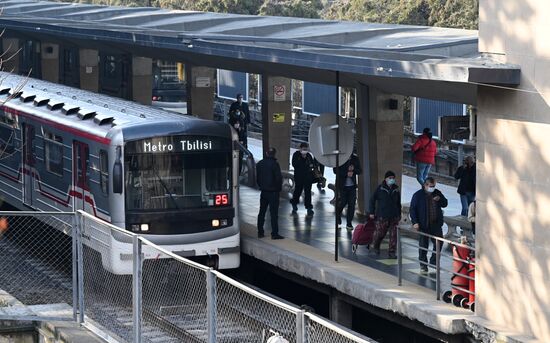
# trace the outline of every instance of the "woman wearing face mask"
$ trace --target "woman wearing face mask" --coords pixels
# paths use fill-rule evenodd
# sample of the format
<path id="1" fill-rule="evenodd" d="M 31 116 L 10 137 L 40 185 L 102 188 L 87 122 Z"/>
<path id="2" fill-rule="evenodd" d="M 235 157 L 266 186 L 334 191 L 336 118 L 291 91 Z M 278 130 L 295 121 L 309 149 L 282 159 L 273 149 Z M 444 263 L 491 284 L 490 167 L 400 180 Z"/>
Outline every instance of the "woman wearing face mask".
<path id="1" fill-rule="evenodd" d="M 415 230 L 435 236 L 442 237 L 443 214 L 442 208 L 446 208 L 448 201 L 439 190 L 435 188 L 436 182 L 432 177 L 428 177 L 425 181 L 422 189 L 414 193 L 410 205 L 410 213 L 411 221 Z M 428 271 L 427 256 L 427 249 L 429 245 L 429 238 L 420 234 L 419 239 L 419 256 L 421 272 L 425 273 Z M 435 268 L 436 263 L 436 243 L 435 239 L 431 239 L 433 247 L 433 251 L 431 256 L 429 266 Z"/>
<path id="2" fill-rule="evenodd" d="M 314 215 L 313 208 L 311 201 L 311 189 L 314 178 L 314 159 L 308 150 L 309 145 L 304 142 L 300 144 L 300 149 L 295 152 L 292 157 L 292 165 L 294 168 L 294 175 L 295 187 L 292 199 L 290 201 L 293 209 L 292 213 L 296 213 L 301 194 L 304 193 L 304 204 L 307 210 L 307 216 L 310 217 Z"/>
<path id="3" fill-rule="evenodd" d="M 369 205 L 370 220 L 376 218 L 375 225 L 376 229 L 374 234 L 373 241 L 374 252 L 378 255 L 380 254 L 380 245 L 386 234 L 389 230 L 389 242 L 388 257 L 392 259 L 396 259 L 397 235 L 397 226 L 401 217 L 401 206 L 400 189 L 396 183 L 395 174 L 391 171 L 386 171 L 384 180 L 377 188 L 371 197 Z"/>

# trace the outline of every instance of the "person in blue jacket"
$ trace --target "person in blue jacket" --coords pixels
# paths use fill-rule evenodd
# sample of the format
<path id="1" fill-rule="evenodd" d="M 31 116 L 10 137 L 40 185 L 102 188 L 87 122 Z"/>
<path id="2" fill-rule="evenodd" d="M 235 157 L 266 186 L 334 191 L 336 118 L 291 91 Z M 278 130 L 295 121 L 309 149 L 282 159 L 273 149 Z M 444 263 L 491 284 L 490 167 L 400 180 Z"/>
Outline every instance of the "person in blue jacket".
<path id="1" fill-rule="evenodd" d="M 434 178 L 428 177 L 424 183 L 423 188 L 413 194 L 410 206 L 410 213 L 411 221 L 415 230 L 438 237 L 442 237 L 443 213 L 442 209 L 448 205 L 448 201 L 443 194 L 439 190 L 435 188 L 436 184 Z M 436 240 L 420 234 L 419 241 L 419 256 L 421 272 L 428 272 L 427 255 L 427 251 L 430 239 L 432 241 L 433 249 L 429 264 L 432 268 L 436 266 Z"/>

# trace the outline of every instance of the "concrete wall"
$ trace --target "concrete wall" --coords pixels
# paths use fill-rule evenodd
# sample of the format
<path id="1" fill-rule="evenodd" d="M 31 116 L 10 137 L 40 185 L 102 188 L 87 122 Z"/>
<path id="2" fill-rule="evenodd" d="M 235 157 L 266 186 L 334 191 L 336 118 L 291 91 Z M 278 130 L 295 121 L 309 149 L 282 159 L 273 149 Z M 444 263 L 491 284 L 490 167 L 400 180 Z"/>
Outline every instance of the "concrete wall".
<path id="1" fill-rule="evenodd" d="M 550 2 L 546 0 L 480 0 L 480 51 L 491 53 L 502 61 L 519 64 L 522 70 L 522 80 L 518 90 L 508 90 L 491 87 L 480 87 L 478 92 L 477 201 L 477 296 L 476 313 L 502 325 L 537 337 L 541 341 L 550 343 L 550 139 L 550 29 Z"/>

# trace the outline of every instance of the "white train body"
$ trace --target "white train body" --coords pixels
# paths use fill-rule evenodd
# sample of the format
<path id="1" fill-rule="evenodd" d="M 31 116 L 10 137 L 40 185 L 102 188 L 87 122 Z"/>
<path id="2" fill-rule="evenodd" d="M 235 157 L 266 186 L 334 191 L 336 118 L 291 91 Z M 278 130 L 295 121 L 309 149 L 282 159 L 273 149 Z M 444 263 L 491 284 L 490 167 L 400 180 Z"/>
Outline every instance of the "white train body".
<path id="1" fill-rule="evenodd" d="M 0 193 L 4 200 L 22 210 L 71 212 L 81 210 L 125 230 L 141 234 L 156 244 L 185 257 L 206 257 L 220 269 L 238 267 L 240 262 L 238 217 L 236 211 L 238 200 L 238 151 L 236 134 L 227 124 L 184 116 L 90 92 L 0 72 Z M 86 245 L 101 253 L 104 267 L 114 273 L 121 274 L 131 273 L 131 242 L 97 224 L 97 229 L 84 234 Z M 145 249 L 146 258 L 156 258 L 159 254 Z"/>

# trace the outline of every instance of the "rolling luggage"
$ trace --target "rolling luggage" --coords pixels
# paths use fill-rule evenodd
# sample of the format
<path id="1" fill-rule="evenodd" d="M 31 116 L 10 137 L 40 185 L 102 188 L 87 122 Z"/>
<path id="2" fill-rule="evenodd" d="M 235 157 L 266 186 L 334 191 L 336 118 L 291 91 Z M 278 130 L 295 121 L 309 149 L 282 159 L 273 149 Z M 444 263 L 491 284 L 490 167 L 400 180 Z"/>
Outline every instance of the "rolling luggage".
<path id="1" fill-rule="evenodd" d="M 375 221 L 369 218 L 366 223 L 358 224 L 353 231 L 352 238 L 352 252 L 356 254 L 357 247 L 360 245 L 366 245 L 368 249 L 373 240 L 374 233 L 375 229 Z"/>

